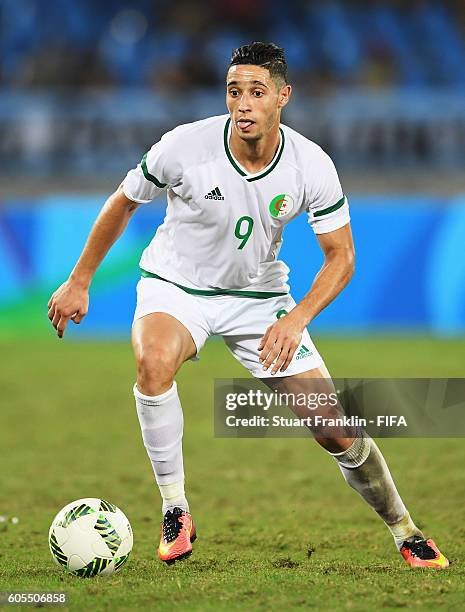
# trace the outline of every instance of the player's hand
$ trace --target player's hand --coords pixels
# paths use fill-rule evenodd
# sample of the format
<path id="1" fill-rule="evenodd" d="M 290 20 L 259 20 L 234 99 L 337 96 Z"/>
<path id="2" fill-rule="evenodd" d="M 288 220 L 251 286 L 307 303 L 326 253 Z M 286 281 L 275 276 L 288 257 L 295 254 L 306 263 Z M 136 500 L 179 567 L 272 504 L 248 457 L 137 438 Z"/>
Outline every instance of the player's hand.
<path id="1" fill-rule="evenodd" d="M 79 324 L 87 313 L 89 300 L 88 293 L 88 288 L 72 281 L 68 280 L 59 287 L 52 295 L 48 303 L 49 310 L 48 317 L 57 331 L 58 337 L 62 338 L 67 325 L 70 320 L 77 324 Z"/>
<path id="2" fill-rule="evenodd" d="M 263 366 L 263 370 L 268 370 L 272 366 L 271 374 L 273 375 L 280 370 L 282 372 L 286 370 L 290 363 L 296 350 L 299 346 L 306 323 L 297 314 L 294 310 L 283 316 L 267 329 L 260 342 L 258 349 L 261 353 L 259 359 Z"/>

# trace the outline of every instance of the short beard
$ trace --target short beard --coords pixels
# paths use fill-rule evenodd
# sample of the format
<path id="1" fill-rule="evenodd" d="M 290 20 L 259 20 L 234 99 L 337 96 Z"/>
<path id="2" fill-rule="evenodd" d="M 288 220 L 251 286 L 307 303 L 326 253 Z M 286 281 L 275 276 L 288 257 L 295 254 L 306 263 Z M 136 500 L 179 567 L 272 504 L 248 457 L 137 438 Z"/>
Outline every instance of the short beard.
<path id="1" fill-rule="evenodd" d="M 268 120 L 266 121 L 265 128 L 263 129 L 255 135 L 247 136 L 249 135 L 243 135 L 239 134 L 241 139 L 245 142 L 257 142 L 264 138 L 271 130 L 273 126 L 279 117 L 279 113 L 273 114 L 275 115 L 270 116 Z"/>
<path id="2" fill-rule="evenodd" d="M 255 135 L 243 135 L 238 132 L 239 137 L 245 142 L 256 142 L 260 141 L 263 137 L 263 132 L 261 132 Z"/>

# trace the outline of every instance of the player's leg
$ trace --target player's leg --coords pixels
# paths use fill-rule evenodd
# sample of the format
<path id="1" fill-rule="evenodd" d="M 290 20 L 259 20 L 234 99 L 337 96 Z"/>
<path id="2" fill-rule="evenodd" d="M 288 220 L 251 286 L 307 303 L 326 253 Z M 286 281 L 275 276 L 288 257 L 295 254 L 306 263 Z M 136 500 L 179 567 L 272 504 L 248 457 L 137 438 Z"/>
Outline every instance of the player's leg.
<path id="1" fill-rule="evenodd" d="M 137 366 L 137 382 L 134 388 L 137 412 L 146 449 L 150 459 L 163 502 L 163 518 L 161 538 L 158 553 L 159 559 L 169 562 L 188 556 L 192 551 L 192 543 L 195 538 L 195 530 L 184 489 L 184 472 L 182 446 L 183 426 L 183 413 L 174 378 L 182 363 L 196 354 L 196 347 L 189 332 L 180 322 L 170 315 L 163 313 L 153 313 L 137 320 L 133 327 L 132 340 Z"/>
<path id="2" fill-rule="evenodd" d="M 386 462 L 375 441 L 358 427 L 354 432 L 348 431 L 350 437 L 344 437 L 343 431 L 335 438 L 332 433 L 324 435 L 325 432 L 317 429 L 313 431 L 316 441 L 330 453 L 336 461 L 345 480 L 377 513 L 391 532 L 397 547 L 406 561 L 413 567 L 435 567 L 444 568 L 448 566 L 448 561 L 437 548 L 432 540 L 426 540 L 411 518 L 398 492 Z M 287 393 L 286 397 L 299 397 L 300 393 L 309 394 L 322 393 L 327 397 L 336 391 L 324 364 L 318 368 L 289 376 L 263 379 L 268 386 L 279 393 Z M 318 407 L 317 412 L 329 418 L 335 417 L 325 406 Z M 302 409 L 290 405 L 291 409 L 297 413 Z"/>
<path id="3" fill-rule="evenodd" d="M 311 430 L 316 441 L 332 455 L 337 462 L 345 479 L 379 515 L 390 528 L 395 538 L 400 544 L 407 538 L 419 533 L 410 518 L 404 529 L 404 522 L 408 515 L 406 508 L 398 493 L 388 468 L 375 442 L 364 432 L 358 428 L 349 428 L 345 437 L 343 432 L 334 438 L 334 428 L 312 427 Z M 262 379 L 264 383 L 276 392 L 284 394 L 289 398 L 306 396 L 317 393 L 327 397 L 335 391 L 332 381 L 324 364 L 317 368 L 288 376 Z M 335 414 L 328 411 L 327 406 L 323 405 L 312 411 L 312 415 L 319 414 L 324 417 L 333 418 Z M 292 405 L 292 401 L 288 401 L 289 408 L 298 414 L 302 409 Z M 339 414 L 344 414 L 341 407 Z"/>
<path id="4" fill-rule="evenodd" d="M 447 567 L 448 561 L 437 549 L 431 540 L 425 540 L 423 535 L 411 519 L 397 490 L 387 465 L 377 445 L 366 433 L 351 427 L 329 432 L 323 427 L 312 430 L 315 439 L 335 458 L 345 479 L 379 515 L 391 531 L 397 546 L 408 563 L 413 566 L 436 567 Z M 327 397 L 335 391 L 331 378 L 308 333 L 304 331 L 301 342 L 287 371 L 271 377 L 263 371 L 259 358 L 258 346 L 261 335 L 274 319 L 293 308 L 295 304 L 290 296 L 286 296 L 280 305 L 280 298 L 254 302 L 250 300 L 246 312 L 242 314 L 243 306 L 238 305 L 234 313 L 231 304 L 230 320 L 235 322 L 226 327 L 225 340 L 235 357 L 255 376 L 264 380 L 271 388 L 279 393 L 287 393 L 289 397 L 302 397 L 301 393 L 317 395 L 322 393 Z M 342 408 L 325 403 L 310 414 L 302 414 L 307 409 L 297 405 L 289 405 L 299 417 L 313 416 L 317 413 L 332 418 L 342 414 Z M 252 321 L 255 326 L 254 334 L 246 321 Z"/>
<path id="5" fill-rule="evenodd" d="M 163 501 L 163 513 L 177 506 L 186 511 L 189 509 L 184 492 L 184 475 L 182 451 L 183 414 L 174 377 L 183 362 L 196 354 L 196 347 L 188 330 L 175 318 L 165 313 L 153 313 L 137 320 L 133 325 L 132 339 L 137 368 L 137 382 L 134 389 L 137 410 L 145 446 L 149 455 Z"/>
<path id="6" fill-rule="evenodd" d="M 183 363 L 196 355 L 197 348 L 188 329 L 172 315 L 162 312 L 155 312 L 138 319 L 134 324 L 132 331 L 132 343 L 137 366 L 137 389 L 146 395 L 159 395 L 164 393 L 172 387 L 175 375 Z"/>
<path id="7" fill-rule="evenodd" d="M 143 279 L 138 286 L 138 300 L 132 334 L 133 347 L 137 366 L 137 380 L 134 390 L 137 412 L 145 445 L 163 501 L 163 519 L 161 539 L 158 554 L 161 559 L 168 562 L 187 556 L 192 550 L 192 542 L 195 538 L 195 531 L 184 489 L 184 471 L 182 447 L 183 427 L 183 413 L 174 376 L 185 361 L 194 357 L 205 341 L 208 334 L 200 313 L 192 297 L 173 285 L 154 279 Z"/>

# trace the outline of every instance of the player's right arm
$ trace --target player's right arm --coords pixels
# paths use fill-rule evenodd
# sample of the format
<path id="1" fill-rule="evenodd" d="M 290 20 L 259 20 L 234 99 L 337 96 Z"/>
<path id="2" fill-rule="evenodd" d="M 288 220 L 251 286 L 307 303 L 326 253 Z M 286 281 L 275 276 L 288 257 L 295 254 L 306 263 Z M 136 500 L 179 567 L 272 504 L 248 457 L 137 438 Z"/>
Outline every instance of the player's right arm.
<path id="1" fill-rule="evenodd" d="M 139 204 L 149 203 L 168 188 L 178 184 L 183 170 L 178 162 L 179 137 L 177 137 L 179 127 L 163 136 L 143 157 L 137 167 L 129 171 L 122 184 L 108 199 L 102 209 L 90 233 L 82 253 L 68 280 L 56 290 L 48 302 L 49 310 L 48 316 L 57 332 L 58 336 L 62 337 L 69 321 L 79 323 L 87 313 L 89 298 L 89 287 L 94 274 L 101 262 L 112 245 L 122 233 Z"/>
<path id="2" fill-rule="evenodd" d="M 69 277 L 52 295 L 48 303 L 48 316 L 57 332 L 58 337 L 62 338 L 69 320 L 79 323 L 87 313 L 89 298 L 89 287 L 93 277 L 99 265 L 113 244 L 124 231 L 131 217 L 139 205 L 126 196 L 121 185 L 106 201 L 92 228 L 80 257 Z"/>

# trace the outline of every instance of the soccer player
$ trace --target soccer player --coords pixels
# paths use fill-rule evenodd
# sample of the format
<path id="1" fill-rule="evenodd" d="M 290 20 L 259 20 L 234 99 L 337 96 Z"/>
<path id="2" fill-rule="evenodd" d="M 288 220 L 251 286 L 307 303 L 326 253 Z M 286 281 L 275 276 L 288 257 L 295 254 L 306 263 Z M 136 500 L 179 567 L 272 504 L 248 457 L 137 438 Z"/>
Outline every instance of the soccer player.
<path id="1" fill-rule="evenodd" d="M 182 446 L 183 414 L 174 377 L 184 361 L 195 358 L 210 335 L 221 335 L 232 353 L 255 377 L 266 379 L 272 387 L 288 390 L 305 380 L 331 380 L 305 326 L 340 293 L 353 274 L 354 256 L 348 204 L 331 159 L 319 146 L 280 122 L 281 113 L 291 97 L 284 51 L 275 45 L 256 42 L 234 50 L 225 82 L 228 115 L 216 116 L 175 128 L 154 145 L 106 202 L 91 231 L 80 258 L 67 281 L 50 297 L 48 315 L 60 338 L 70 320 L 79 323 L 87 313 L 89 284 L 100 262 L 123 231 L 135 210 L 166 191 L 168 204 L 165 220 L 142 255 L 132 338 L 138 373 L 134 393 L 142 434 L 163 502 L 159 558 L 169 563 L 190 555 L 196 534 L 185 493 Z M 374 441 L 359 429 L 353 436 L 332 438 L 315 435 L 318 442 L 333 456 L 348 484 L 375 510 L 388 527 L 403 558 L 413 567 L 448 567 L 448 559 L 416 527 L 398 493 L 383 456 Z M 297 305 L 289 294 L 286 265 L 278 259 L 284 225 L 305 213 L 324 253 L 324 263 L 306 296 Z"/>

